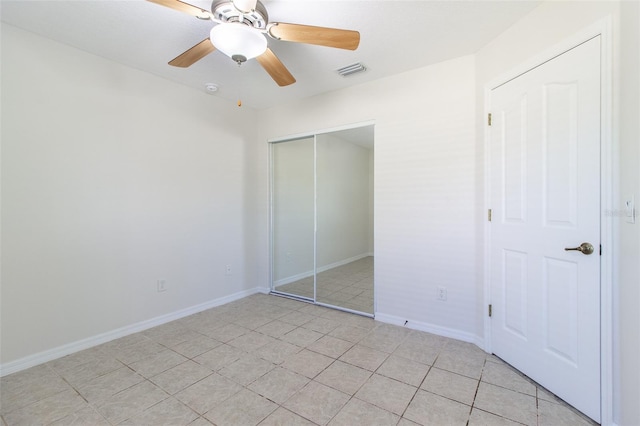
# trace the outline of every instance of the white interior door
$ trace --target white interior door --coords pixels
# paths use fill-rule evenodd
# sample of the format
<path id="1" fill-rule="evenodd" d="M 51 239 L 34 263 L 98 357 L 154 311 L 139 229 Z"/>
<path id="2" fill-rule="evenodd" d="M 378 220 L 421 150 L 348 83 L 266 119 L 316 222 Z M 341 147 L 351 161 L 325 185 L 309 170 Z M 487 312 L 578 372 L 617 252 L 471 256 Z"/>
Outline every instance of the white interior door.
<path id="1" fill-rule="evenodd" d="M 491 299 L 493 314 L 491 320 L 492 351 L 497 355 L 596 421 L 600 421 L 600 62 L 600 37 L 596 37 L 492 90 L 491 96 L 492 125 L 491 130 Z M 584 241 L 595 247 L 592 254 L 564 249 L 579 247 Z"/>

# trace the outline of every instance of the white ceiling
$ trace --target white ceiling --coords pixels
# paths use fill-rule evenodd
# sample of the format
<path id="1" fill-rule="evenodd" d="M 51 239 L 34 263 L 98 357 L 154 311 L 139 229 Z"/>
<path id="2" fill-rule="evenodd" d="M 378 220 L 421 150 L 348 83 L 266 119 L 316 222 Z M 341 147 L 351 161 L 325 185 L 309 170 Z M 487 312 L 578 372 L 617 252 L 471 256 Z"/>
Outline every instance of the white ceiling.
<path id="1" fill-rule="evenodd" d="M 64 1 L 0 0 L 0 14 L 2 21 L 113 61 L 204 91 L 206 83 L 216 83 L 220 88 L 216 95 L 235 102 L 240 96 L 245 106 L 265 108 L 395 74 L 468 54 L 473 54 L 534 8 L 541 1 L 485 1 L 481 0 L 461 1 L 448 0 L 420 1 L 389 0 L 385 1 L 291 0 L 262 0 L 269 13 L 269 22 L 287 22 L 356 30 L 361 33 L 361 43 L 356 52 L 268 39 L 269 45 L 298 81 L 294 84 L 283 88 L 276 85 L 254 59 L 239 67 L 230 59 L 216 51 L 186 69 L 171 67 L 166 62 L 207 37 L 213 22 L 199 20 L 191 16 L 144 0 L 108 1 L 100 0 Z M 367 68 L 367 72 L 347 77 L 340 77 L 334 70 L 361 61 Z M 191 4 L 209 10 L 210 1 L 187 0 Z"/>

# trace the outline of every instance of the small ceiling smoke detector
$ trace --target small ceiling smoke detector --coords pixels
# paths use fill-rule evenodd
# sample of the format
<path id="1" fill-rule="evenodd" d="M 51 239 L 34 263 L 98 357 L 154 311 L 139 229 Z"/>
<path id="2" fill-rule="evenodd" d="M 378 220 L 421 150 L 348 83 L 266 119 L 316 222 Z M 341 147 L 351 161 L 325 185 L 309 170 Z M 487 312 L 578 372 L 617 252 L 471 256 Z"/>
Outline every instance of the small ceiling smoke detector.
<path id="1" fill-rule="evenodd" d="M 361 63 L 355 63 L 341 68 L 335 71 L 339 74 L 344 77 L 357 73 L 366 71 L 366 67 Z"/>
<path id="2" fill-rule="evenodd" d="M 218 91 L 218 87 L 216 84 L 212 83 L 208 83 L 204 85 L 206 86 L 205 87 L 207 91 L 207 92 L 212 94 Z"/>

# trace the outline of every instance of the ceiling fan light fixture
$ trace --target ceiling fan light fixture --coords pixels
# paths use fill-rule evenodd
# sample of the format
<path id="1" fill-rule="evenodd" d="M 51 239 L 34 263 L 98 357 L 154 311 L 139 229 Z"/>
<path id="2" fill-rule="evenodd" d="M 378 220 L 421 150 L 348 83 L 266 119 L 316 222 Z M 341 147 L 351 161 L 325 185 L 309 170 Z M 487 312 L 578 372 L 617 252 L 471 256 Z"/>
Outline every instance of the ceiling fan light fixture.
<path id="1" fill-rule="evenodd" d="M 264 53 L 267 49 L 267 41 L 264 35 L 260 32 L 242 24 L 229 23 L 219 24 L 213 27 L 210 33 L 210 39 L 215 48 L 219 50 L 227 56 L 231 58 L 243 58 L 247 60 L 257 57 Z"/>

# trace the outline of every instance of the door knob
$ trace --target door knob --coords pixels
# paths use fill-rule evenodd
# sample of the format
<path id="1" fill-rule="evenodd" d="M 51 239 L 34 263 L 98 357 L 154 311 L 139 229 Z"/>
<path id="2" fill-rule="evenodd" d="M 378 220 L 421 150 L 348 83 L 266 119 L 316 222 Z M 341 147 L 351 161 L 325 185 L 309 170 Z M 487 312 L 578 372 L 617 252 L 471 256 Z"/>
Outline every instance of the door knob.
<path id="1" fill-rule="evenodd" d="M 587 242 L 583 242 L 580 246 L 573 248 L 565 248 L 565 251 L 578 251 L 586 255 L 590 255 L 594 252 L 594 248 L 593 245 Z"/>

